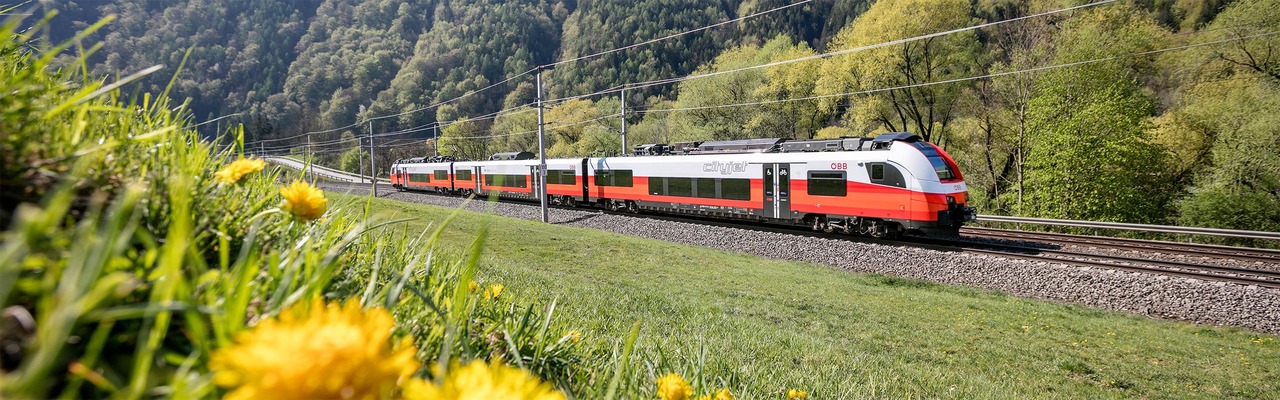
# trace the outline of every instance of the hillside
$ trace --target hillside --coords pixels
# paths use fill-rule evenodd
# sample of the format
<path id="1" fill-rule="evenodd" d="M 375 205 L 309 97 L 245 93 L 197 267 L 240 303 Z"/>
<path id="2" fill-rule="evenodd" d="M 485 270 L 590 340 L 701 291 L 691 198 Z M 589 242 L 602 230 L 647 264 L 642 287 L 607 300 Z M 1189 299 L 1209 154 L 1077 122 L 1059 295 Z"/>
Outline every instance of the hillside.
<path id="1" fill-rule="evenodd" d="M 1280 143 L 1280 41 L 1280 0 L 1127 1 L 1089 4 L 1073 1 L 858 1 L 806 0 L 793 7 L 698 32 L 549 68 L 544 79 L 551 103 L 547 115 L 549 156 L 578 156 L 621 152 L 618 87 L 694 74 L 725 74 L 680 82 L 656 82 L 626 91 L 630 143 L 775 137 L 802 138 L 870 135 L 890 131 L 912 131 L 950 151 L 965 172 L 974 204 L 986 213 L 1076 219 L 1177 224 L 1280 231 L 1280 154 L 1254 151 Z M 159 63 L 168 67 L 143 82 L 144 92 L 160 93 L 186 59 L 171 88 L 176 98 L 188 98 L 197 121 L 236 114 L 204 129 L 210 138 L 236 123 L 246 124 L 246 141 L 260 152 L 303 152 L 309 143 L 319 162 L 353 170 L 362 167 L 369 128 L 379 135 L 374 156 L 383 167 L 398 158 L 438 153 L 472 159 L 502 151 L 535 150 L 536 117 L 527 105 L 535 99 L 532 69 L 787 6 L 791 1 L 568 1 L 357 0 L 261 1 L 225 0 L 60 2 L 44 0 L 39 7 L 65 11 L 50 26 L 55 39 L 109 13 L 119 18 L 94 38 L 105 44 L 93 57 L 94 71 L 102 75 L 126 74 Z M 880 48 L 881 43 L 949 31 L 955 32 Z M 848 55 L 817 57 L 841 49 Z"/>

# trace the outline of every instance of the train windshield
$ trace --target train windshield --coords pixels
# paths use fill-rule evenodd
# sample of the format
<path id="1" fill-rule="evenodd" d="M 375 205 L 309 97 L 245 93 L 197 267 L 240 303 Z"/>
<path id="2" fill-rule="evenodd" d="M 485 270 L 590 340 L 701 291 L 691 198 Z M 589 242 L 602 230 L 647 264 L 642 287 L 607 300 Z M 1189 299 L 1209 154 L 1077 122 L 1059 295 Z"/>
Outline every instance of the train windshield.
<path id="1" fill-rule="evenodd" d="M 934 146 L 924 142 L 915 142 L 911 144 L 922 152 L 930 162 L 940 181 L 959 179 L 959 175 L 954 170 L 951 165 L 938 151 Z"/>

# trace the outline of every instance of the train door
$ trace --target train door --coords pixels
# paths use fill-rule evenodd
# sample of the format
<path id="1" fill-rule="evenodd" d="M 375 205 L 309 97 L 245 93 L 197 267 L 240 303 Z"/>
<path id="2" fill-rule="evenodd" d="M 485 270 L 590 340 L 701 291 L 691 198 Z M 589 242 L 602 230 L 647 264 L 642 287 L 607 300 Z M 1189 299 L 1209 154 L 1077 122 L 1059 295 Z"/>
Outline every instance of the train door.
<path id="1" fill-rule="evenodd" d="M 449 176 L 448 175 L 449 181 L 449 187 L 451 191 L 457 190 L 456 183 L 456 172 L 454 163 L 450 162 L 448 170 Z"/>
<path id="2" fill-rule="evenodd" d="M 475 185 L 475 193 L 482 195 L 485 194 L 481 185 L 482 181 L 482 169 L 479 165 L 475 167 L 473 167 L 473 174 L 472 174 Z"/>
<path id="3" fill-rule="evenodd" d="M 590 201 L 588 181 L 588 159 L 584 158 L 581 163 L 581 171 L 580 169 L 582 192 L 582 197 L 581 202 L 586 203 Z"/>
<path id="4" fill-rule="evenodd" d="M 766 218 L 791 219 L 790 194 L 790 165 L 783 163 L 763 163 L 764 213 Z"/>

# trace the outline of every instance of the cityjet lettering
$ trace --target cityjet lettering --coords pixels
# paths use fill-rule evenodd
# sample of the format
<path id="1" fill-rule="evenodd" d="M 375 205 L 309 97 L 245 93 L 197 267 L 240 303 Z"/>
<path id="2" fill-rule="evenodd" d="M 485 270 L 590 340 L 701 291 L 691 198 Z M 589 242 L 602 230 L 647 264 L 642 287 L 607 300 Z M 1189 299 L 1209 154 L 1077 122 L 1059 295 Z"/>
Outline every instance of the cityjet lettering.
<path id="1" fill-rule="evenodd" d="M 722 162 L 716 161 L 703 164 L 703 172 L 718 172 L 722 175 L 729 175 L 738 172 L 746 172 L 748 163 L 746 162 Z"/>

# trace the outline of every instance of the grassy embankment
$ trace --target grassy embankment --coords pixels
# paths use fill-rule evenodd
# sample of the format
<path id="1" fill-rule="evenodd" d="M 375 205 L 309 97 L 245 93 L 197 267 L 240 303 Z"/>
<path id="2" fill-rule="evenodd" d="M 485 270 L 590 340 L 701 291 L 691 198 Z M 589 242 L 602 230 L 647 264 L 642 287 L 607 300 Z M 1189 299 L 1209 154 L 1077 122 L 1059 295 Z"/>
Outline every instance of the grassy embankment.
<path id="1" fill-rule="evenodd" d="M 556 301 L 556 314 L 567 325 L 582 327 L 588 340 L 617 341 L 637 321 L 644 322 L 637 353 L 639 360 L 670 359 L 686 367 L 647 364 L 648 374 L 659 375 L 672 368 L 708 388 L 728 387 L 742 398 L 773 396 L 788 387 L 806 388 L 820 398 L 907 397 L 1007 398 L 1190 397 L 1280 398 L 1280 340 L 1239 329 L 1197 326 L 1018 298 L 985 291 L 889 277 L 860 275 L 809 264 L 779 261 L 598 231 L 464 212 L 444 229 L 442 246 L 462 250 L 483 229 L 490 231 L 481 262 L 481 277 L 502 283 L 521 300 Z M 372 202 L 372 212 L 418 218 L 408 223 L 410 232 L 438 222 L 454 210 L 378 199 Z"/>

